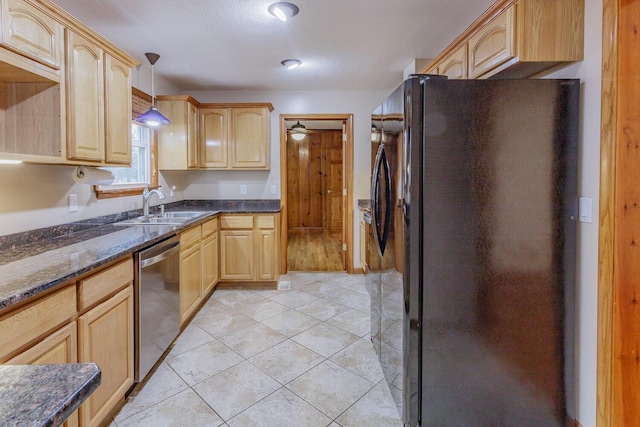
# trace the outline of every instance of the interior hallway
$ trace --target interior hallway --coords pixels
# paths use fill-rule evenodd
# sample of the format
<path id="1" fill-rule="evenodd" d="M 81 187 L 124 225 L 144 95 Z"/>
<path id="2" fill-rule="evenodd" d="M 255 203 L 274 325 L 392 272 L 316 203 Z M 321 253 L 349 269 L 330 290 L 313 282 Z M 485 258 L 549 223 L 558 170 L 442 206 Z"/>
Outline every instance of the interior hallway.
<path id="1" fill-rule="evenodd" d="M 287 271 L 305 271 L 309 272 L 314 271 L 345 271 L 343 259 L 344 253 L 342 249 L 341 231 L 331 231 L 320 228 L 290 228 L 288 232 Z"/>
<path id="2" fill-rule="evenodd" d="M 290 282 L 290 290 L 217 290 L 174 344 L 166 358 L 141 390 L 130 397 L 110 426 L 114 427 L 137 426 L 226 426 L 234 427 L 323 426 L 337 427 L 362 426 L 402 426 L 370 339 L 370 300 L 364 285 L 364 276 L 335 273 L 290 273 L 281 277 L 281 282 Z"/>

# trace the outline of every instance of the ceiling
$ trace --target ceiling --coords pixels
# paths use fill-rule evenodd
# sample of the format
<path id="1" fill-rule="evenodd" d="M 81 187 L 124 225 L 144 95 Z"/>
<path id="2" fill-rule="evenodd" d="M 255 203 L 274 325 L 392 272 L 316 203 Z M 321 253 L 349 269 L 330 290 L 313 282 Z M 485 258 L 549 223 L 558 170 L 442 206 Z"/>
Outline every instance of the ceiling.
<path id="1" fill-rule="evenodd" d="M 269 0 L 52 0 L 58 5 L 100 34 L 145 64 L 144 52 L 154 52 L 162 55 L 153 71 L 184 92 L 223 89 L 288 90 L 377 90 L 394 89 L 402 79 L 402 71 L 416 58 L 433 58 L 492 4 L 495 0 L 292 0 L 300 9 L 299 15 L 283 23 L 268 13 Z M 304 64 L 296 70 L 287 70 L 279 61 L 289 58 L 299 58 Z"/>

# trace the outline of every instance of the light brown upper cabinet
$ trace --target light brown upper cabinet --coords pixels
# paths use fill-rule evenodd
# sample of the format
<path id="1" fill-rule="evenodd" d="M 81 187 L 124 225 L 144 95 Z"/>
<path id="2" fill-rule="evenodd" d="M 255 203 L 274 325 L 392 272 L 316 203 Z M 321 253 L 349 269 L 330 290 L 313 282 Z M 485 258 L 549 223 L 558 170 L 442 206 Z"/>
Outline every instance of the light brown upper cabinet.
<path id="1" fill-rule="evenodd" d="M 498 0 L 466 30 L 425 67 L 421 72 L 436 72 L 452 77 L 452 69 L 444 70 L 447 58 L 457 57 L 461 49 L 467 49 L 466 70 L 468 78 L 523 78 L 532 76 L 561 65 L 583 60 L 584 18 L 584 0 Z M 461 74 L 453 71 L 454 76 Z"/>
<path id="2" fill-rule="evenodd" d="M 468 78 L 467 57 L 467 45 L 465 44 L 444 59 L 442 61 L 438 66 L 438 74 L 445 75 L 450 79 L 464 79 Z"/>
<path id="3" fill-rule="evenodd" d="M 103 51 L 101 47 L 73 31 L 67 30 L 67 144 L 69 159 L 111 164 L 130 164 L 131 160 L 131 68 Z"/>
<path id="4" fill-rule="evenodd" d="M 182 170 L 199 167 L 198 128 L 198 102 L 190 96 L 158 96 L 156 104 L 159 111 L 169 119 L 171 123 L 160 128 L 158 132 L 158 159 L 159 169 Z"/>
<path id="5" fill-rule="evenodd" d="M 131 164 L 131 66 L 138 65 L 137 61 L 79 22 L 49 0 L 0 0 L 0 138 L 0 158 L 20 160 L 35 163 L 116 165 Z"/>
<path id="6" fill-rule="evenodd" d="M 2 0 L 0 9 L 2 30 L 1 29 L 2 45 L 7 47 L 46 65 L 59 69 L 62 63 L 63 53 L 63 37 L 64 29 L 61 24 L 32 6 L 21 0 Z"/>
<path id="7" fill-rule="evenodd" d="M 159 168 L 183 170 L 189 169 L 242 170 L 268 170 L 270 166 L 270 146 L 269 117 L 273 107 L 270 103 L 247 104 L 201 104 L 189 96 L 158 96 L 157 103 L 158 110 L 171 120 L 171 124 L 161 128 L 159 132 Z"/>

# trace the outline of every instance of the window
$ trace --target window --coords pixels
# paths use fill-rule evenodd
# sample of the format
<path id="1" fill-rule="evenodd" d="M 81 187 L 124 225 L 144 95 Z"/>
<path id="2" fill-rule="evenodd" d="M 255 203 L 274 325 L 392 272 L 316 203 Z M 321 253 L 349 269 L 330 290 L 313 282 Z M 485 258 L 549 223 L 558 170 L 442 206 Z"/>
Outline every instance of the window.
<path id="1" fill-rule="evenodd" d="M 103 169 L 112 171 L 115 178 L 113 183 L 108 186 L 93 186 L 98 199 L 136 195 L 141 193 L 146 185 L 150 184 L 151 188 L 157 187 L 157 170 L 156 155 L 155 132 L 134 120 L 132 124 L 132 156 L 131 167 L 104 167 Z M 146 111 L 151 105 L 151 97 L 133 87 L 133 105 L 132 118 L 134 119 L 142 112 Z"/>

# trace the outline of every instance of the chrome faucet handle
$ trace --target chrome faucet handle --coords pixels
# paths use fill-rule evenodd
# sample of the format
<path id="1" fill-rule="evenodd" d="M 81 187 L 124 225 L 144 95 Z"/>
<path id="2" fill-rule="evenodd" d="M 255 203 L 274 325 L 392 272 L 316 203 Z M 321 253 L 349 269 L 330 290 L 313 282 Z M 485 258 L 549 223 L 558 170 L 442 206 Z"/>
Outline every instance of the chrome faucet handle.
<path id="1" fill-rule="evenodd" d="M 149 194 L 149 190 L 150 184 L 146 184 L 146 185 L 143 191 L 143 195 L 147 195 Z"/>

